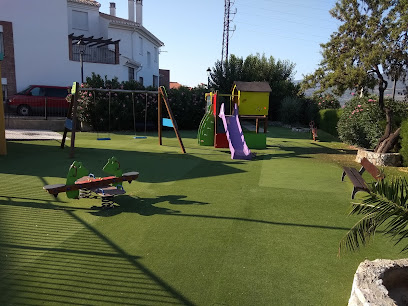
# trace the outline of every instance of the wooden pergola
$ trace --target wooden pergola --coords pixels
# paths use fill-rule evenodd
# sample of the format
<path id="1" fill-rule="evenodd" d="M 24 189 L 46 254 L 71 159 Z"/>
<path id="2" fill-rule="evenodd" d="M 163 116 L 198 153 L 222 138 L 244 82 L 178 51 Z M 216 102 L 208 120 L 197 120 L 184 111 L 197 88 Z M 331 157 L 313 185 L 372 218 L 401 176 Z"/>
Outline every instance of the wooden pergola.
<path id="1" fill-rule="evenodd" d="M 72 46 L 76 45 L 80 45 L 85 46 L 89 48 L 100 48 L 105 46 L 114 45 L 115 47 L 115 60 L 114 64 L 119 64 L 119 44 L 120 40 L 113 41 L 112 39 L 103 39 L 103 37 L 98 38 L 94 38 L 94 36 L 86 37 L 83 35 L 76 36 L 72 33 L 68 35 L 70 49 L 69 47 L 69 58 L 70 60 L 74 60 L 73 55 L 73 50 Z"/>

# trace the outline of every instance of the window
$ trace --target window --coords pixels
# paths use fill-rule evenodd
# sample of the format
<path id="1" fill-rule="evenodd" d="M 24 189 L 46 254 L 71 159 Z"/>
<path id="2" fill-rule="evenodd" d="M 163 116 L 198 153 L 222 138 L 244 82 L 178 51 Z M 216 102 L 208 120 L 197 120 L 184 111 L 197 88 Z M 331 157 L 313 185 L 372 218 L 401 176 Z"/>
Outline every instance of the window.
<path id="1" fill-rule="evenodd" d="M 139 77 L 139 83 L 142 85 L 144 85 L 144 82 L 143 77 Z"/>
<path id="2" fill-rule="evenodd" d="M 77 11 L 73 10 L 72 13 L 72 27 L 75 29 L 83 30 L 87 31 L 89 29 L 88 26 L 88 13 L 86 12 Z"/>
<path id="3" fill-rule="evenodd" d="M 36 87 L 35 87 L 30 91 L 29 95 L 34 96 L 45 96 L 45 92 L 44 88 Z"/>
<path id="4" fill-rule="evenodd" d="M 7 101 L 8 96 L 7 95 L 7 78 L 3 78 L 1 79 L 2 85 L 2 90 L 3 98 L 3 102 Z"/>
<path id="5" fill-rule="evenodd" d="M 158 61 L 158 51 L 157 47 L 154 47 L 154 62 L 157 63 Z"/>
<path id="6" fill-rule="evenodd" d="M 143 55 L 143 38 L 141 37 L 139 37 L 139 54 L 142 55 Z"/>
<path id="7" fill-rule="evenodd" d="M 4 26 L 0 25 L 0 60 L 2 55 L 4 56 L 4 48 L 3 33 L 3 27 Z"/>
<path id="8" fill-rule="evenodd" d="M 149 52 L 147 52 L 147 67 L 150 68 L 151 68 L 151 53 Z"/>
<path id="9" fill-rule="evenodd" d="M 46 88 L 46 96 L 51 97 L 59 97 L 64 98 L 68 95 L 68 91 L 67 89 L 55 88 Z"/>
<path id="10" fill-rule="evenodd" d="M 135 79 L 134 77 L 135 73 L 135 69 L 130 67 L 128 67 L 128 80 L 130 81 L 134 81 Z"/>
<path id="11" fill-rule="evenodd" d="M 153 87 L 156 87 L 157 89 L 158 85 L 158 76 L 154 75 L 153 76 Z"/>

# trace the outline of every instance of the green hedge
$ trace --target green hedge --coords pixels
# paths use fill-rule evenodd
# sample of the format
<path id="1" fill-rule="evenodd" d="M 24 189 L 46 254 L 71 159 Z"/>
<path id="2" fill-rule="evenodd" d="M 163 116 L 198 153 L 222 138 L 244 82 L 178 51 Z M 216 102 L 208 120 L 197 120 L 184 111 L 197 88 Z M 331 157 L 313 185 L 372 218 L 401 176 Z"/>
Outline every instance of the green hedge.
<path id="1" fill-rule="evenodd" d="M 403 159 L 404 166 L 408 167 L 408 119 L 404 121 L 403 120 L 401 127 L 400 135 L 401 139 L 401 147 L 400 151 L 399 151 Z"/>
<path id="2" fill-rule="evenodd" d="M 334 136 L 338 136 L 337 127 L 338 122 L 344 110 L 340 109 L 324 109 L 319 111 L 318 124 L 319 128 L 324 131 Z"/>
<path id="3" fill-rule="evenodd" d="M 278 119 L 285 124 L 298 124 L 307 126 L 311 120 L 316 121 L 318 116 L 318 109 L 317 105 L 313 100 L 305 98 L 293 97 L 285 97 L 282 101 Z"/>
<path id="4" fill-rule="evenodd" d="M 106 92 L 91 92 L 81 92 L 78 102 L 78 116 L 80 120 L 89 124 L 97 131 L 133 130 L 135 121 L 137 130 L 143 130 L 145 123 L 145 108 L 147 104 L 147 113 L 146 117 L 148 128 L 157 128 L 157 94 L 133 94 L 134 108 L 133 107 L 132 94 L 126 93 L 112 93 L 109 106 L 109 94 Z M 206 89 L 202 87 L 198 87 L 190 89 L 186 87 L 182 87 L 179 89 L 174 89 L 168 90 L 168 100 L 179 129 L 198 129 L 201 120 L 205 112 L 205 95 Z M 92 74 L 92 77 L 87 77 L 87 83 L 82 86 L 89 88 L 139 90 L 157 91 L 157 88 L 146 88 L 142 85 L 134 81 L 126 82 L 118 82 L 117 77 L 111 80 L 103 79 L 100 75 Z M 165 105 L 162 105 L 163 118 L 168 117 Z"/>

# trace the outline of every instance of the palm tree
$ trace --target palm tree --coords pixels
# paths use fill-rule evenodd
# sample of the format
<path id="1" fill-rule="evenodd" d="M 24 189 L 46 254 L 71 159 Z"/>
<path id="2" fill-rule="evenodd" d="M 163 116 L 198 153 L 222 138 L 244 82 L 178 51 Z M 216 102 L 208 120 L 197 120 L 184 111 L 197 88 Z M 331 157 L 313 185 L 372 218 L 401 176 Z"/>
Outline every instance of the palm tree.
<path id="1" fill-rule="evenodd" d="M 363 215 L 362 219 L 357 222 L 343 238 L 340 242 L 339 247 L 339 256 L 343 250 L 356 251 L 361 246 L 365 246 L 375 234 L 380 225 L 383 234 L 390 238 L 391 241 L 395 241 L 395 245 L 401 242 L 408 237 L 408 184 L 405 178 L 398 177 L 391 179 L 385 179 L 379 182 L 375 185 L 370 186 L 370 194 L 360 203 L 352 203 L 352 209 L 349 215 Z M 408 242 L 405 243 L 401 252 L 408 251 Z"/>

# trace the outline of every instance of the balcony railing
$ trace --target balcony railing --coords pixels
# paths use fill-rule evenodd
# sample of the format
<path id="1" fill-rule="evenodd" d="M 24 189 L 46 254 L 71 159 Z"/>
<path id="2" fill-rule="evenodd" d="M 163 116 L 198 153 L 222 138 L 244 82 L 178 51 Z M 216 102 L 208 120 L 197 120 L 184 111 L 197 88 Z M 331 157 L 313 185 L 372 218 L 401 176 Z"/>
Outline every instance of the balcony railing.
<path id="1" fill-rule="evenodd" d="M 119 64 L 119 40 L 113 42 L 112 39 L 94 38 L 93 36 L 89 37 L 84 37 L 84 35 L 76 36 L 73 34 L 68 35 L 69 45 L 69 56 L 70 60 L 75 61 L 80 61 L 80 55 L 82 51 L 83 57 L 83 61 L 92 63 L 115 64 Z"/>
<path id="2" fill-rule="evenodd" d="M 83 51 L 83 61 L 86 62 L 95 63 L 112 64 L 116 64 L 116 56 L 115 51 L 111 50 L 106 46 L 98 48 L 99 47 L 85 47 Z M 72 61 L 80 61 L 80 48 L 84 48 L 77 45 L 73 45 L 72 48 Z"/>

